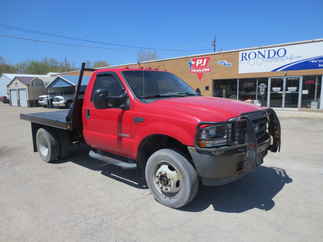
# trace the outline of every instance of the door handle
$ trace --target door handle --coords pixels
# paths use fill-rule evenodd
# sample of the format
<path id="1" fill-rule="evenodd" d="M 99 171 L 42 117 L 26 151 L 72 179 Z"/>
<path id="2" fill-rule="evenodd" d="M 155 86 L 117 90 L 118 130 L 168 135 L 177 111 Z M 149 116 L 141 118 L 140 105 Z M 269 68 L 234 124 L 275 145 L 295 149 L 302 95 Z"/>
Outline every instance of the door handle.
<path id="1" fill-rule="evenodd" d="M 90 119 L 90 110 L 88 108 L 86 111 L 86 119 Z"/>

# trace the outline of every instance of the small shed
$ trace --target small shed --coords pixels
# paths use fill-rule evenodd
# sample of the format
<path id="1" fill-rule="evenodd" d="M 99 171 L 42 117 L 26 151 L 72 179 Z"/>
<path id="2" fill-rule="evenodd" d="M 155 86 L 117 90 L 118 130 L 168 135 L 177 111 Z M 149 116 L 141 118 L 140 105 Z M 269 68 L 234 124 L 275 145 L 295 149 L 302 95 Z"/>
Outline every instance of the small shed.
<path id="1" fill-rule="evenodd" d="M 20 76 L 16 76 L 7 86 L 7 90 L 9 95 L 10 103 L 13 106 L 20 106 L 24 107 L 37 106 L 38 104 L 38 98 L 39 96 L 47 93 L 46 88 L 44 83 L 40 78 L 36 77 Z"/>
<path id="2" fill-rule="evenodd" d="M 64 95 L 74 94 L 76 85 L 78 80 L 78 76 L 73 76 L 59 75 L 49 83 L 47 85 L 47 91 L 49 96 Z M 84 76 L 82 80 L 81 92 L 85 90 L 85 86 L 86 87 L 90 77 Z"/>

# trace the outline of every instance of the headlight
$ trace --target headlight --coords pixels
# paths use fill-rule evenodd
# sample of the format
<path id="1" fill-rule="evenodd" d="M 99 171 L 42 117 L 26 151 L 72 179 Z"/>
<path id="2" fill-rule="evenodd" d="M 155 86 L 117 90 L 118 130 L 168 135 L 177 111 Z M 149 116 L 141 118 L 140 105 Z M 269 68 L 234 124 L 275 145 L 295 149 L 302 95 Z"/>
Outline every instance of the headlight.
<path id="1" fill-rule="evenodd" d="M 207 148 L 223 146 L 228 145 L 228 143 L 231 138 L 231 134 L 232 124 L 230 123 L 226 123 L 224 124 L 218 124 L 201 127 L 198 135 L 197 142 L 198 146 L 202 148 Z"/>

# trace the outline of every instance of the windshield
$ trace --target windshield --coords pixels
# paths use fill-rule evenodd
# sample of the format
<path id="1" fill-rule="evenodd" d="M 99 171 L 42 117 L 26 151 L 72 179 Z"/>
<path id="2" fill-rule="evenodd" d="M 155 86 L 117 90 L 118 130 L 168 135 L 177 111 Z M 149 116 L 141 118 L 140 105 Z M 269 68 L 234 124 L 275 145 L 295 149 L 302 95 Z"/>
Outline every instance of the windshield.
<path id="1" fill-rule="evenodd" d="M 168 72 L 152 71 L 145 71 L 124 71 L 123 74 L 129 85 L 133 91 L 136 96 L 141 99 L 149 99 L 171 97 L 197 96 L 197 94 L 191 87 L 182 80 L 173 74 Z"/>

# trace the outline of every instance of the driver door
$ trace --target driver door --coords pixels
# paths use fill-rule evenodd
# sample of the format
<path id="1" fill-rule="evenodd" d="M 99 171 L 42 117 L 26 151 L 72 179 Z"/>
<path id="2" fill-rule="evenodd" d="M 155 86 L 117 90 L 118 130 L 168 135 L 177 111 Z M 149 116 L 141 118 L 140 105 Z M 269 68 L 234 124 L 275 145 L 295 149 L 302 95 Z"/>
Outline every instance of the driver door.
<path id="1" fill-rule="evenodd" d="M 87 142 L 91 147 L 110 152 L 115 153 L 119 153 L 121 145 L 118 139 L 120 132 L 121 132 L 122 122 L 126 111 L 120 108 L 116 108 L 96 109 L 93 102 L 93 96 L 96 90 L 100 89 L 104 89 L 108 90 L 108 96 L 117 96 L 121 95 L 124 91 L 121 81 L 115 73 L 103 73 L 97 75 L 90 96 L 90 102 L 86 102 L 87 107 L 84 107 L 83 117 L 84 123 L 84 136 Z"/>

